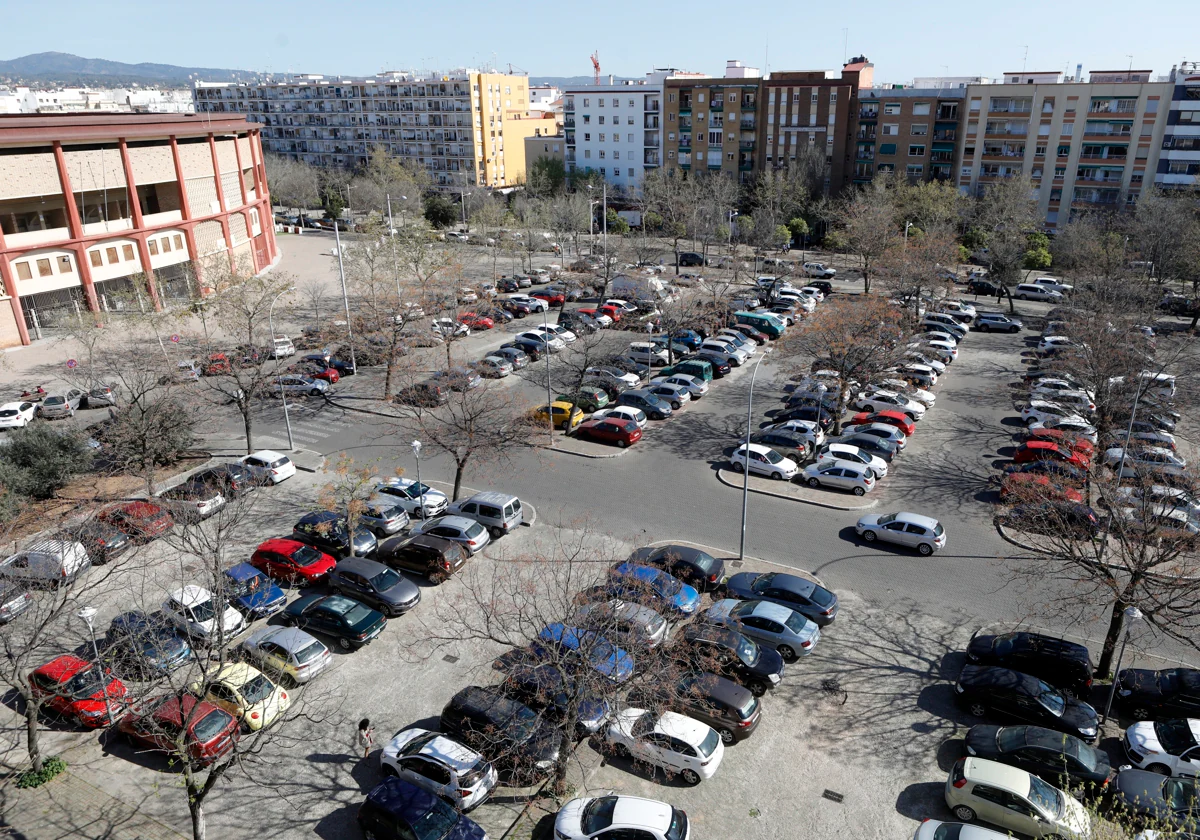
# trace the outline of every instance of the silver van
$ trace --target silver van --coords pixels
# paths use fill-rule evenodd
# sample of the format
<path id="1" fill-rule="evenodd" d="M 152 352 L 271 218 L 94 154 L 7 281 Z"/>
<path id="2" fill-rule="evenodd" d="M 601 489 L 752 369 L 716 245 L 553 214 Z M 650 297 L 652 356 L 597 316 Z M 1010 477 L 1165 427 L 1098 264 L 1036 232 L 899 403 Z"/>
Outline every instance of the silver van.
<path id="1" fill-rule="evenodd" d="M 479 492 L 468 499 L 453 503 L 446 513 L 458 515 L 474 520 L 485 526 L 493 538 L 497 538 L 514 530 L 523 523 L 523 511 L 522 504 L 516 496 L 492 491 Z"/>
<path id="2" fill-rule="evenodd" d="M 0 560 L 0 577 L 34 586 L 56 586 L 71 583 L 92 564 L 85 547 L 78 542 L 55 539 L 44 539 L 33 544 L 23 551 Z"/>

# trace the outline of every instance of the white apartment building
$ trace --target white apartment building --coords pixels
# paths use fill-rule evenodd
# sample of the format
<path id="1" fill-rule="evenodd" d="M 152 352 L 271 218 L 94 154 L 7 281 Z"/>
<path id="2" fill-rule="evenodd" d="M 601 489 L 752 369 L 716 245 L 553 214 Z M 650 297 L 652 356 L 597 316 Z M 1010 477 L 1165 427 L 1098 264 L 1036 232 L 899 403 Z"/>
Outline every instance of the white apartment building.
<path id="1" fill-rule="evenodd" d="M 38 89 L 21 86 L 16 87 L 0 86 L 0 114 L 75 113 L 162 113 L 183 114 L 195 112 L 191 90 L 169 90 L 134 88 L 72 88 Z"/>
<path id="2" fill-rule="evenodd" d="M 1172 88 L 1167 123 L 1164 133 L 1162 147 L 1154 179 L 1156 186 L 1166 189 L 1197 189 L 1200 185 L 1200 62 L 1185 62 L 1177 68 L 1173 68 L 1169 77 Z"/>

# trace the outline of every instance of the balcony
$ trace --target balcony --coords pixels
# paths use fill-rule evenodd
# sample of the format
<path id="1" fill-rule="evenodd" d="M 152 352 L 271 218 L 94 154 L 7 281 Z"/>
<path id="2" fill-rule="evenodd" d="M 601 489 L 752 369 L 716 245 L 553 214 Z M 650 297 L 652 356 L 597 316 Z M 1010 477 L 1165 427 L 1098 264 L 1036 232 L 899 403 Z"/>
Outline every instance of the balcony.
<path id="1" fill-rule="evenodd" d="M 644 110 L 648 112 L 652 112 L 656 113 L 660 111 L 660 103 L 657 101 L 652 101 L 645 104 Z"/>
<path id="2" fill-rule="evenodd" d="M 1088 114 L 1111 113 L 1132 114 L 1136 112 L 1137 104 L 1136 98 L 1131 99 L 1092 99 L 1088 110 Z"/>
<path id="3" fill-rule="evenodd" d="M 859 115 L 859 119 L 874 120 L 878 119 L 878 113 L 877 109 L 871 108 L 860 109 Z"/>
<path id="4" fill-rule="evenodd" d="M 752 118 L 747 118 L 743 117 L 740 122 L 740 130 L 751 130 L 755 129 L 755 119 L 751 117 Z"/>
<path id="5" fill-rule="evenodd" d="M 958 120 L 958 104 L 940 104 L 938 110 L 936 117 L 937 120 Z"/>
<path id="6" fill-rule="evenodd" d="M 644 165 L 649 166 L 656 166 L 660 165 L 660 159 L 657 151 L 646 150 L 644 154 Z"/>
<path id="7" fill-rule="evenodd" d="M 875 127 L 871 127 L 872 130 L 868 131 L 860 128 L 856 136 L 856 140 L 870 140 L 872 141 L 876 139 L 876 132 L 872 129 Z"/>
<path id="8" fill-rule="evenodd" d="M 644 140 L 643 145 L 647 147 L 658 147 L 660 143 L 660 136 L 658 132 L 654 131 L 646 131 L 644 134 Z"/>
<path id="9" fill-rule="evenodd" d="M 1085 124 L 1084 136 L 1102 136 L 1128 138 L 1132 137 L 1132 123 L 1126 123 L 1118 124 L 1095 122 L 1089 122 Z"/>
<path id="10" fill-rule="evenodd" d="M 576 127 L 576 121 L 574 117 L 565 117 L 564 122 L 564 128 L 568 129 L 572 129 Z"/>
<path id="11" fill-rule="evenodd" d="M 718 96 L 714 98 L 710 105 L 709 110 L 713 112 L 722 112 L 724 108 L 724 100 Z"/>
<path id="12" fill-rule="evenodd" d="M 954 159 L 954 153 L 949 151 L 932 151 L 930 157 L 931 163 L 939 163 L 952 164 Z"/>
<path id="13" fill-rule="evenodd" d="M 756 101 L 754 96 L 743 96 L 741 103 L 741 107 L 743 110 L 756 108 Z"/>
<path id="14" fill-rule="evenodd" d="M 952 129 L 947 129 L 943 130 L 935 130 L 931 138 L 936 141 L 955 141 L 957 136 L 957 131 Z"/>
<path id="15" fill-rule="evenodd" d="M 656 115 L 646 115 L 644 118 L 644 129 L 658 129 L 660 126 L 659 117 Z"/>

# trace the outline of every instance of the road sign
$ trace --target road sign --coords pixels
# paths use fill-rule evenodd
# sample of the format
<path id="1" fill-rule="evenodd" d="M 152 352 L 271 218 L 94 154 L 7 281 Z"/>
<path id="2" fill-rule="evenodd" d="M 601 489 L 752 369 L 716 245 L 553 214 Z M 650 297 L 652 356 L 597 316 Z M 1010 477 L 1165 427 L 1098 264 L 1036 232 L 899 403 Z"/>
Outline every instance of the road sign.
<path id="1" fill-rule="evenodd" d="M 78 364 L 75 359 L 69 359 L 66 363 L 67 369 L 74 369 Z"/>
<path id="2" fill-rule="evenodd" d="M 177 334 L 170 336 L 170 340 L 174 343 L 179 343 L 181 337 Z"/>

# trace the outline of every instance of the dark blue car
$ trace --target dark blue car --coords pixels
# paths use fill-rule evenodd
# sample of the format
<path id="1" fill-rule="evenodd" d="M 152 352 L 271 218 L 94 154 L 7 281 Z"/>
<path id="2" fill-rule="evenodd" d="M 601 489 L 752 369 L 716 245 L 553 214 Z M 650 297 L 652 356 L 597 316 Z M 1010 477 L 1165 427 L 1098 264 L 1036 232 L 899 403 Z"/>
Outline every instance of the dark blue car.
<path id="1" fill-rule="evenodd" d="M 554 649 L 584 661 L 599 673 L 618 683 L 626 681 L 632 676 L 634 668 L 633 658 L 625 651 L 613 645 L 601 635 L 592 631 L 583 630 L 557 622 L 545 626 L 531 646 L 536 656 L 547 658 Z"/>
<path id="2" fill-rule="evenodd" d="M 607 588 L 613 597 L 644 604 L 651 602 L 656 609 L 659 605 L 680 616 L 689 616 L 695 613 L 700 603 L 700 596 L 695 588 L 680 581 L 669 573 L 653 567 L 629 562 L 624 562 L 611 569 Z"/>
<path id="3" fill-rule="evenodd" d="M 505 694 L 535 709 L 543 709 L 546 714 L 561 722 L 565 718 L 573 698 L 577 703 L 576 735 L 581 736 L 596 734 L 611 715 L 611 707 L 599 693 L 592 690 L 585 681 L 582 687 L 575 682 L 575 676 L 552 664 L 520 664 L 510 669 L 501 688 Z"/>
<path id="4" fill-rule="evenodd" d="M 115 663 L 122 673 L 132 676 L 145 676 L 168 673 L 191 661 L 194 655 L 189 643 L 162 619 L 153 619 L 142 611 L 129 611 L 114 618 L 105 636 L 105 657 Z"/>
<path id="5" fill-rule="evenodd" d="M 690 329 L 681 329 L 671 336 L 672 341 L 687 346 L 692 352 L 697 351 L 704 340 L 699 333 Z"/>
<path id="6" fill-rule="evenodd" d="M 407 781 L 394 776 L 386 778 L 370 792 L 358 811 L 357 821 L 364 836 L 385 840 L 481 840 L 486 840 L 487 834 L 480 826 L 434 794 Z"/>
<path id="7" fill-rule="evenodd" d="M 226 596 L 229 603 L 251 620 L 266 618 L 278 612 L 286 605 L 286 595 L 271 579 L 249 563 L 241 563 L 225 571 L 226 581 Z"/>

